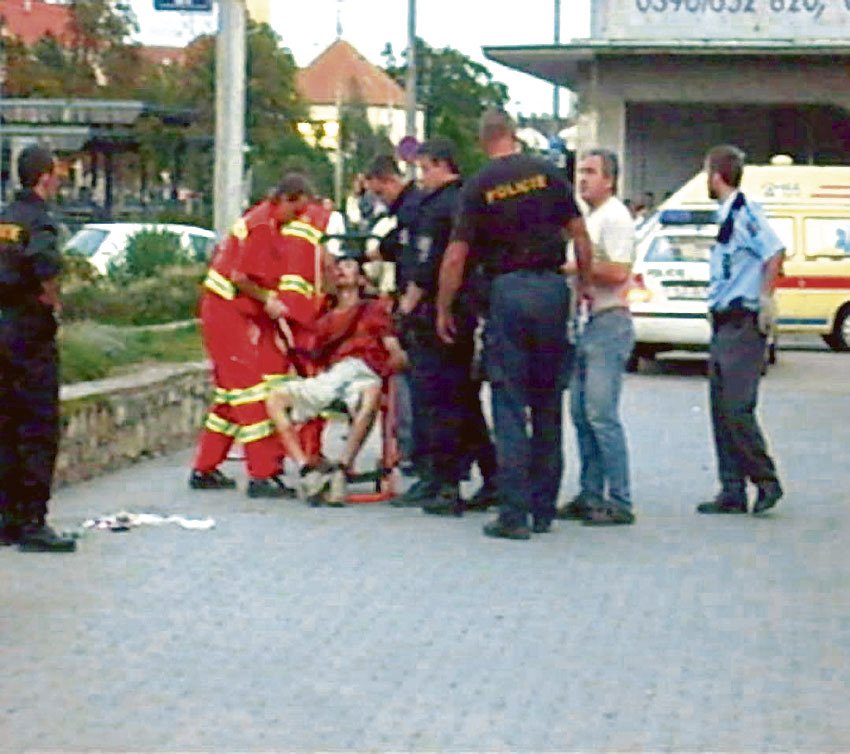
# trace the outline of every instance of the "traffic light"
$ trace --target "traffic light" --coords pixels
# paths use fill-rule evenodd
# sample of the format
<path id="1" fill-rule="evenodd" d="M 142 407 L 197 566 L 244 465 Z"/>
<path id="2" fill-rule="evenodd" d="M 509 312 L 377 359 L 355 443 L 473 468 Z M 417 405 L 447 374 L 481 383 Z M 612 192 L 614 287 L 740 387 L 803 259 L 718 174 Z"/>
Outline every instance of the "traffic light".
<path id="1" fill-rule="evenodd" d="M 154 0 L 154 8 L 158 11 L 167 11 L 171 10 L 176 11 L 211 11 L 213 0 Z"/>

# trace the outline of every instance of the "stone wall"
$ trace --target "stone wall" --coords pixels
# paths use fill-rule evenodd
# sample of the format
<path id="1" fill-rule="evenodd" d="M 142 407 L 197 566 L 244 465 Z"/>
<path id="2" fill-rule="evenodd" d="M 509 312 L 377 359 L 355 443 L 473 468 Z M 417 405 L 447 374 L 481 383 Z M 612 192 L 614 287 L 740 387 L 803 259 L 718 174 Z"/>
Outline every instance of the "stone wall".
<path id="1" fill-rule="evenodd" d="M 187 447 L 194 442 L 208 407 L 211 392 L 209 368 L 205 362 L 174 365 L 159 365 L 145 368 L 126 376 L 64 386 L 61 391 L 61 442 L 56 471 L 56 484 L 64 484 L 82 480 L 129 465 L 145 458 Z"/>

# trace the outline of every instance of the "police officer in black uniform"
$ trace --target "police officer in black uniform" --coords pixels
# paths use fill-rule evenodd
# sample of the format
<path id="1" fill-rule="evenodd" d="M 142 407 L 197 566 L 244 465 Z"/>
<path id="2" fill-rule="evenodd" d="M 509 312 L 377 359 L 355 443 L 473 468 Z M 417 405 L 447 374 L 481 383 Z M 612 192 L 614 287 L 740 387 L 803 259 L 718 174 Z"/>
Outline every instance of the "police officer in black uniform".
<path id="1" fill-rule="evenodd" d="M 0 212 L 0 519 L 0 543 L 17 544 L 22 551 L 72 552 L 76 545 L 73 539 L 59 535 L 45 523 L 59 441 L 58 364 L 56 341 L 56 313 L 59 307 L 58 284 L 61 260 L 57 245 L 57 226 L 49 212 L 46 201 L 54 196 L 58 187 L 55 162 L 51 152 L 38 144 L 23 149 L 18 162 L 18 175 L 23 188 L 14 201 Z"/>
<path id="2" fill-rule="evenodd" d="M 482 116 L 479 137 L 491 162 L 465 183 L 451 241 L 441 265 L 437 303 L 437 331 L 444 342 L 454 343 L 460 330 L 452 312 L 452 304 L 464 278 L 464 267 L 481 265 L 490 281 L 485 346 L 485 365 L 491 388 L 498 468 L 499 518 L 484 526 L 485 535 L 514 539 L 529 539 L 528 516 L 531 512 L 534 532 L 542 533 L 550 530 L 563 469 L 562 432 L 562 396 L 567 346 L 568 290 L 560 269 L 565 261 L 565 231 L 574 240 L 580 281 L 586 286 L 591 266 L 591 244 L 567 176 L 545 159 L 517 153 L 514 122 L 504 111 L 490 110 Z M 530 417 L 531 435 L 526 432 Z"/>
<path id="3" fill-rule="evenodd" d="M 411 229 L 412 263 L 406 271 L 407 284 L 399 300 L 399 310 L 402 316 L 400 328 L 410 360 L 411 395 L 417 419 L 422 418 L 417 433 L 417 455 L 430 468 L 429 486 L 422 490 L 422 509 L 433 514 L 461 513 L 467 505 L 460 499 L 459 482 L 469 466 L 468 448 L 473 449 L 485 482 L 481 492 L 469 503 L 470 507 L 485 507 L 494 502 L 495 453 L 482 413 L 477 391 L 472 383 L 471 374 L 477 318 L 468 296 L 460 295 L 454 311 L 458 330 L 454 344 L 444 344 L 435 331 L 437 277 L 442 258 L 449 241 L 453 219 L 457 209 L 461 183 L 452 141 L 436 138 L 422 144 L 416 157 L 421 171 L 421 182 L 426 191 Z"/>

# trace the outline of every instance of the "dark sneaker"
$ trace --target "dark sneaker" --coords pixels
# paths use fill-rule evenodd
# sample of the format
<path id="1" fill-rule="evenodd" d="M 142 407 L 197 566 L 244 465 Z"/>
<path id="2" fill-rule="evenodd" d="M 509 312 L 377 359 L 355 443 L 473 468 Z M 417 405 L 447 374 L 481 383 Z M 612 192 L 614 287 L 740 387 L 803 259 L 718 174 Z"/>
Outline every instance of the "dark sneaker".
<path id="1" fill-rule="evenodd" d="M 475 494 L 465 502 L 464 506 L 466 511 L 485 511 L 499 504 L 498 493 L 495 483 L 489 481 L 485 481 Z"/>
<path id="2" fill-rule="evenodd" d="M 189 479 L 189 485 L 190 489 L 209 490 L 235 489 L 237 481 L 225 475 L 217 469 L 210 472 L 202 472 L 195 470 L 192 471 Z"/>
<path id="3" fill-rule="evenodd" d="M 248 497 L 253 498 L 292 498 L 296 497 L 296 491 L 287 486 L 279 476 L 273 476 L 265 479 L 251 479 L 248 484 L 247 493 Z"/>
<path id="4" fill-rule="evenodd" d="M 527 526 L 515 526 L 507 525 L 498 518 L 484 525 L 483 532 L 488 537 L 518 540 L 526 540 L 530 539 L 531 533 Z"/>
<path id="5" fill-rule="evenodd" d="M 588 517 L 594 502 L 601 503 L 601 501 L 595 500 L 592 496 L 582 493 L 578 493 L 567 505 L 560 509 L 556 510 L 556 518 L 560 520 L 584 520 Z"/>
<path id="6" fill-rule="evenodd" d="M 76 548 L 76 541 L 71 537 L 58 534 L 49 526 L 44 524 L 26 526 L 22 528 L 18 542 L 19 551 L 28 552 L 74 552 Z"/>
<path id="7" fill-rule="evenodd" d="M 712 501 L 701 503 L 697 506 L 697 512 L 701 514 L 747 514 L 747 508 L 746 500 L 731 498 L 727 496 L 720 495 Z"/>
<path id="8" fill-rule="evenodd" d="M 598 507 L 592 507 L 583 522 L 583 525 L 590 526 L 601 526 L 630 525 L 634 523 L 635 517 L 630 509 L 617 505 L 609 504 Z"/>
<path id="9" fill-rule="evenodd" d="M 400 508 L 411 507 L 419 507 L 425 502 L 432 499 L 439 491 L 438 485 L 432 480 L 420 480 L 415 483 L 404 493 L 390 501 L 391 506 Z"/>
<path id="10" fill-rule="evenodd" d="M 299 495 L 303 500 L 311 501 L 322 493 L 328 483 L 329 472 L 324 471 L 320 466 L 303 466 L 300 472 L 300 477 L 298 487 Z"/>
<path id="11" fill-rule="evenodd" d="M 758 495 L 753 508 L 753 515 L 760 514 L 774 507 L 783 495 L 783 491 L 779 482 L 774 480 L 770 482 L 760 483 L 758 486 Z"/>
<path id="12" fill-rule="evenodd" d="M 422 504 L 422 509 L 424 513 L 435 515 L 451 515 L 459 517 L 463 515 L 464 509 L 464 503 L 460 496 L 459 490 L 457 485 L 444 485 L 439 490 L 433 499 L 427 501 Z"/>
<path id="13" fill-rule="evenodd" d="M 551 527 L 552 523 L 550 520 L 536 519 L 533 523 L 532 528 L 532 533 L 538 534 L 547 533 L 551 531 Z"/>

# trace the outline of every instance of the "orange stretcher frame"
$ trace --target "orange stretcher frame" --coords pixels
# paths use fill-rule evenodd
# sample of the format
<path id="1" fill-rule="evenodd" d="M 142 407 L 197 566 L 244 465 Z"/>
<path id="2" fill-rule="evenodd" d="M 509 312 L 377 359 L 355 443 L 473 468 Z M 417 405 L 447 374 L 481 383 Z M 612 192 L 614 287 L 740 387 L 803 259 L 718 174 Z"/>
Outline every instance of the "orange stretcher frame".
<path id="1" fill-rule="evenodd" d="M 396 432 L 397 414 L 397 389 L 395 376 L 384 380 L 380 410 L 381 453 L 377 470 L 369 472 L 355 473 L 349 476 L 349 484 L 355 484 L 371 481 L 375 484 L 375 492 L 349 492 L 346 498 L 347 504 L 359 504 L 383 502 L 395 497 L 398 472 L 399 454 Z"/>

